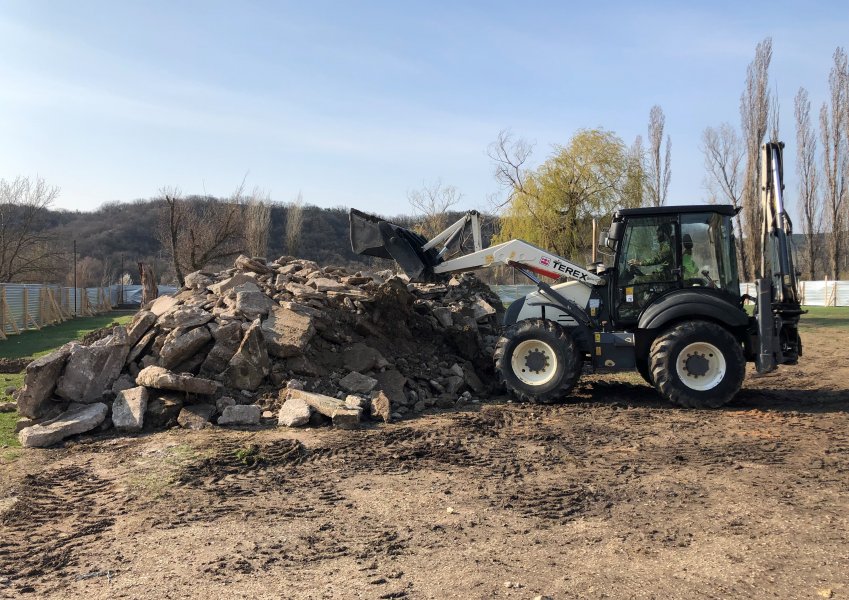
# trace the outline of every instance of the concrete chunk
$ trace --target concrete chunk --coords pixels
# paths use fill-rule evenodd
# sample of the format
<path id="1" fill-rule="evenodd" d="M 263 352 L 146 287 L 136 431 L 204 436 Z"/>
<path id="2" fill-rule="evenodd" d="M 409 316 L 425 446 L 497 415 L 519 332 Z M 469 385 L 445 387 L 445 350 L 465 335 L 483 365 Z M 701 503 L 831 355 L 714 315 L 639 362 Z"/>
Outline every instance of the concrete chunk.
<path id="1" fill-rule="evenodd" d="M 236 405 L 225 407 L 221 415 L 218 420 L 218 425 L 222 426 L 245 425 L 258 425 L 261 417 L 261 407 L 254 405 Z"/>
<path id="2" fill-rule="evenodd" d="M 108 412 L 108 405 L 98 402 L 87 406 L 79 407 L 73 410 L 67 411 L 55 418 L 36 425 L 22 429 L 18 435 L 21 445 L 25 447 L 45 447 L 53 445 L 68 437 L 89 431 L 100 425 L 105 419 Z"/>
<path id="3" fill-rule="evenodd" d="M 157 366 L 148 366 L 142 370 L 136 378 L 136 385 L 159 389 L 182 391 L 188 393 L 204 395 L 214 395 L 220 387 L 217 382 L 184 374 L 177 374 Z"/>
<path id="4" fill-rule="evenodd" d="M 67 400 L 86 403 L 96 402 L 102 399 L 104 391 L 109 390 L 123 368 L 129 351 L 126 330 L 122 327 L 116 327 L 113 334 L 89 346 L 77 346 L 72 350 L 62 377 L 58 382 L 56 393 Z"/>
<path id="5" fill-rule="evenodd" d="M 312 413 L 312 408 L 303 399 L 290 397 L 286 400 L 278 413 L 278 424 L 282 426 L 293 427 L 303 426 L 308 424 Z"/>
<path id="6" fill-rule="evenodd" d="M 275 306 L 269 312 L 268 316 L 262 323 L 262 330 L 268 345 L 268 351 L 274 356 L 281 358 L 297 356 L 303 353 L 316 331 L 313 325 L 312 317 L 286 308 Z"/>
<path id="7" fill-rule="evenodd" d="M 118 431 L 134 432 L 141 431 L 144 423 L 144 416 L 147 409 L 148 401 L 148 392 L 146 388 L 139 386 L 119 392 L 113 404 L 112 413 L 112 420 L 115 427 Z"/>
<path id="8" fill-rule="evenodd" d="M 362 414 L 362 410 L 358 408 L 351 408 L 345 405 L 343 401 L 327 396 L 295 389 L 287 389 L 287 398 L 292 398 L 301 400 L 310 406 L 318 412 L 332 419 L 333 425 L 345 429 L 350 429 L 359 426 Z"/>
<path id="9" fill-rule="evenodd" d="M 26 368 L 25 383 L 17 398 L 18 410 L 22 416 L 35 419 L 43 415 L 55 390 L 57 382 L 68 359 L 74 349 L 80 345 L 75 341 L 64 345 L 53 352 L 30 363 Z"/>

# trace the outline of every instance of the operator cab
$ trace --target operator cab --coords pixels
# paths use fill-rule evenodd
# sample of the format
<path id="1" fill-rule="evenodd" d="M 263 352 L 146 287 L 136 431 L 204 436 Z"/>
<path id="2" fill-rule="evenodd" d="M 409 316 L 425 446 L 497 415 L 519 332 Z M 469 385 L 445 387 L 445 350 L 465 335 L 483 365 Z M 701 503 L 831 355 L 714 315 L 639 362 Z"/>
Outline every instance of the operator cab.
<path id="1" fill-rule="evenodd" d="M 739 306 L 740 296 L 732 218 L 737 213 L 731 205 L 696 206 L 623 209 L 616 213 L 608 235 L 607 246 L 616 251 L 615 264 L 609 273 L 612 314 L 618 327 L 635 325 L 644 309 L 658 298 L 674 291 L 693 287 L 706 288 Z"/>

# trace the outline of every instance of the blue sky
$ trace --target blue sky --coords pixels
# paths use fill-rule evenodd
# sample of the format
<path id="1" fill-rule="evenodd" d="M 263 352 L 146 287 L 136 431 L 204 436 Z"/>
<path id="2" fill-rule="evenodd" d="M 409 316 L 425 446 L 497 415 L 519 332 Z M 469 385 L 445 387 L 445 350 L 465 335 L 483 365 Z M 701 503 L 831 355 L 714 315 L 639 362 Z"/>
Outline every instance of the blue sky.
<path id="1" fill-rule="evenodd" d="M 703 158 L 699 148 L 702 129 L 726 121 L 739 125 L 739 96 L 756 44 L 766 36 L 774 38 L 771 83 L 780 103 L 782 136 L 788 144 L 787 166 L 794 165 L 793 98 L 799 86 L 808 88 L 816 112 L 824 99 L 834 48 L 849 46 L 849 5 L 845 2 L 652 3 L 498 2 L 53 2 L 0 0 L 0 178 L 38 174 L 62 189 L 56 206 L 87 211 L 105 202 L 154 197 L 162 186 L 179 186 L 185 193 L 229 194 L 247 174 L 247 186 L 265 188 L 276 201 L 292 201 L 300 191 L 307 203 L 323 206 L 350 206 L 385 214 L 408 213 L 407 192 L 439 179 L 463 192 L 463 208 L 487 208 L 487 197 L 499 191 L 485 150 L 503 128 L 535 143 L 534 161 L 539 163 L 579 128 L 600 126 L 615 132 L 628 144 L 645 131 L 651 105 L 661 104 L 672 141 L 671 201 L 681 203 L 705 200 Z M 791 178 L 787 197 L 794 197 Z"/>

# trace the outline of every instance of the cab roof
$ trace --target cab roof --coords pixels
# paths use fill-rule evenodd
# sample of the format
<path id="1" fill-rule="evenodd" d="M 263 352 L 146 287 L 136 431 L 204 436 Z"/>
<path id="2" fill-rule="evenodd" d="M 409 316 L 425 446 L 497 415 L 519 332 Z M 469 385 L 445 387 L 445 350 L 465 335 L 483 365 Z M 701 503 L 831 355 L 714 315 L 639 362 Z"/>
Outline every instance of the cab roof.
<path id="1" fill-rule="evenodd" d="M 730 216 L 734 216 L 739 211 L 729 204 L 702 204 L 700 205 L 670 205 L 658 207 L 646 207 L 640 208 L 620 209 L 615 213 L 619 216 L 627 217 L 642 216 L 661 216 L 678 214 L 701 213 L 710 212 Z"/>

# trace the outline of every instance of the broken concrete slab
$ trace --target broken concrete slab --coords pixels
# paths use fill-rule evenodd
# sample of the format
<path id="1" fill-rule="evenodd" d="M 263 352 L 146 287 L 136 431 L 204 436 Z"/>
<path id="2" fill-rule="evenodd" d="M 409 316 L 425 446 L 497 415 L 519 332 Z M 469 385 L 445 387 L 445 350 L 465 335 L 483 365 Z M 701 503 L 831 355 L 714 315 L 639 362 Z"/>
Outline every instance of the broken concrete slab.
<path id="1" fill-rule="evenodd" d="M 179 305 L 180 301 L 172 296 L 165 295 L 157 298 L 153 301 L 148 310 L 159 317 L 175 307 L 175 306 Z"/>
<path id="2" fill-rule="evenodd" d="M 213 427 L 210 421 L 214 415 L 216 410 L 215 406 L 208 404 L 196 404 L 192 405 L 184 406 L 180 412 L 176 422 L 184 429 L 198 430 Z"/>
<path id="3" fill-rule="evenodd" d="M 167 369 L 172 369 L 184 361 L 196 355 L 212 338 L 208 328 L 202 325 L 185 332 L 181 329 L 176 329 L 167 336 L 164 344 L 160 352 L 159 365 Z M 202 361 L 203 357 L 198 358 Z"/>
<path id="4" fill-rule="evenodd" d="M 267 266 L 264 261 L 257 258 L 251 258 L 245 255 L 240 255 L 235 261 L 234 265 L 237 269 L 254 272 L 260 274 L 267 274 L 272 272 L 272 269 Z"/>
<path id="5" fill-rule="evenodd" d="M 388 369 L 376 375 L 377 383 L 376 389 L 382 390 L 394 406 L 401 406 L 407 403 L 404 388 L 407 382 L 407 377 L 395 369 Z"/>
<path id="6" fill-rule="evenodd" d="M 113 334 L 96 342 L 90 346 L 77 346 L 72 349 L 63 375 L 58 382 L 56 390 L 57 395 L 71 401 L 89 403 L 101 401 L 104 391 L 109 390 L 123 369 L 129 350 L 126 330 L 120 326 L 114 328 Z"/>
<path id="7" fill-rule="evenodd" d="M 225 407 L 221 415 L 218 419 L 218 425 L 223 426 L 231 426 L 242 425 L 247 426 L 258 425 L 260 421 L 262 410 L 258 405 L 235 405 Z"/>
<path id="8" fill-rule="evenodd" d="M 157 320 L 157 315 L 151 311 L 142 310 L 136 314 L 127 329 L 127 343 L 131 348 L 136 345 L 143 336 L 144 336 Z"/>
<path id="9" fill-rule="evenodd" d="M 316 332 L 312 317 L 286 308 L 275 306 L 269 312 L 268 316 L 262 323 L 262 330 L 268 345 L 268 351 L 274 356 L 281 358 L 296 356 L 302 354 Z"/>
<path id="10" fill-rule="evenodd" d="M 222 381 L 229 387 L 237 389 L 253 391 L 257 389 L 270 372 L 270 363 L 267 348 L 259 320 L 257 319 L 249 327 L 239 347 L 229 362 L 227 368 L 222 375 Z"/>
<path id="11" fill-rule="evenodd" d="M 145 430 L 163 429 L 177 425 L 177 420 L 184 403 L 183 395 L 177 392 L 163 392 L 155 390 L 149 390 L 147 407 L 145 413 L 143 421 Z"/>
<path id="12" fill-rule="evenodd" d="M 378 380 L 367 376 L 357 372 L 351 372 L 339 381 L 339 386 L 348 392 L 355 393 L 367 394 L 373 390 L 377 384 Z"/>
<path id="13" fill-rule="evenodd" d="M 143 430 L 144 418 L 148 403 L 148 390 L 144 387 L 141 386 L 123 390 L 119 392 L 112 406 L 112 421 L 117 431 L 136 432 Z"/>
<path id="14" fill-rule="evenodd" d="M 310 406 L 316 411 L 332 419 L 333 425 L 344 429 L 348 429 L 358 427 L 361 419 L 362 410 L 357 408 L 351 408 L 345 405 L 343 401 L 327 396 L 295 389 L 287 389 L 287 399 L 293 398 L 301 400 Z"/>
<path id="15" fill-rule="evenodd" d="M 386 360 L 379 351 L 369 346 L 364 343 L 360 342 L 344 350 L 343 355 L 344 365 L 347 370 L 363 373 L 388 364 Z"/>
<path id="16" fill-rule="evenodd" d="M 199 307 L 190 307 L 180 306 L 158 318 L 158 325 L 163 328 L 170 329 L 180 328 L 189 329 L 204 325 L 213 319 L 213 315 Z"/>
<path id="17" fill-rule="evenodd" d="M 231 277 L 220 282 L 208 286 L 208 288 L 215 296 L 222 296 L 233 288 L 242 284 L 250 282 L 256 283 L 257 280 L 255 274 L 243 273 L 237 273 Z"/>
<path id="18" fill-rule="evenodd" d="M 224 371 L 241 343 L 242 335 L 242 330 L 241 323 L 237 322 L 232 322 L 214 329 L 212 335 L 215 341 L 215 343 L 201 366 L 200 370 L 201 374 L 218 375 Z"/>
<path id="19" fill-rule="evenodd" d="M 42 416 L 55 390 L 57 382 L 69 357 L 74 349 L 81 345 L 74 340 L 62 346 L 53 352 L 27 364 L 24 386 L 19 393 L 17 399 L 19 413 L 23 416 L 36 419 Z"/>
<path id="20" fill-rule="evenodd" d="M 105 419 L 110 408 L 104 403 L 98 402 L 87 406 L 83 406 L 63 413 L 53 419 L 22 429 L 18 435 L 21 445 L 25 447 L 47 447 L 55 444 L 71 436 L 90 431 L 100 425 Z"/>
<path id="21" fill-rule="evenodd" d="M 220 388 L 220 383 L 202 378 L 184 374 L 177 374 L 158 366 L 150 366 L 143 369 L 136 378 L 136 384 L 151 388 L 180 391 L 193 394 L 206 395 L 214 395 Z"/>
<path id="22" fill-rule="evenodd" d="M 308 424 L 313 410 L 303 399 L 297 398 L 287 398 L 278 413 L 278 425 L 290 427 L 300 427 Z"/>

